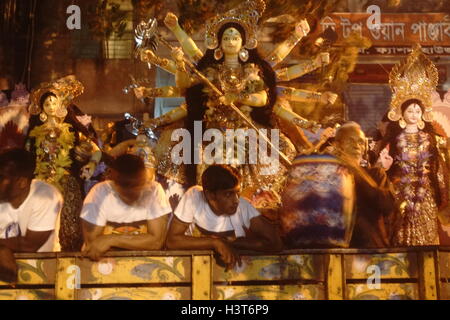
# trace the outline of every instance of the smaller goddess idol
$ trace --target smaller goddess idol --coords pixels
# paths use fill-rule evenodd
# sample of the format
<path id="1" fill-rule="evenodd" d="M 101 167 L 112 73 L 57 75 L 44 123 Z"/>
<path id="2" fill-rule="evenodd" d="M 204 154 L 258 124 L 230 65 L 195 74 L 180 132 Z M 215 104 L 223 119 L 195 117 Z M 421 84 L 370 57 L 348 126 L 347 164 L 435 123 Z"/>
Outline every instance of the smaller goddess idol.
<path id="1" fill-rule="evenodd" d="M 445 138 L 436 134 L 432 121 L 431 97 L 438 83 L 438 73 L 436 67 L 422 52 L 420 46 L 416 45 L 410 55 L 403 61 L 395 66 L 390 73 L 390 84 L 393 94 L 388 115 L 389 122 L 380 146 L 382 158 L 386 158 L 388 151 L 394 162 L 387 172 L 393 186 L 397 203 L 397 215 L 391 225 L 392 237 L 392 244 L 396 246 L 412 246 L 439 245 L 438 224 L 438 218 L 448 206 L 448 185 L 449 181 L 448 172 L 449 157 Z"/>
<path id="2" fill-rule="evenodd" d="M 71 101 L 83 92 L 83 85 L 73 76 L 68 76 L 55 81 L 42 84 L 31 93 L 30 118 L 30 128 L 25 148 L 36 154 L 36 178 L 43 180 L 56 186 L 62 193 L 64 200 L 60 221 L 59 240 L 62 251 L 79 251 L 83 242 L 79 217 L 84 197 L 83 184 L 83 179 L 89 180 L 103 155 L 98 146 L 95 131 L 85 120 L 86 117 Z"/>

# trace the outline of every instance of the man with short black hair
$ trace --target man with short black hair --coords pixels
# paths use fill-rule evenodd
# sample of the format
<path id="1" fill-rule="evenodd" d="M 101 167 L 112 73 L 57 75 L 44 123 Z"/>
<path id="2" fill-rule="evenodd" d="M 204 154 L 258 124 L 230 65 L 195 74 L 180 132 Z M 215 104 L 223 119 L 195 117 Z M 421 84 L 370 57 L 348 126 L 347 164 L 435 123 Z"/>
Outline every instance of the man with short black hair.
<path id="1" fill-rule="evenodd" d="M 81 215 L 83 232 L 85 243 L 84 254 L 94 260 L 98 260 L 104 253 L 112 248 L 118 248 L 132 250 L 158 250 L 162 248 L 165 238 L 169 213 L 172 211 L 161 185 L 149 178 L 148 174 L 143 161 L 140 157 L 128 154 L 117 157 L 112 166 L 110 180 L 97 184 L 89 193 L 85 199 Z"/>
<path id="2" fill-rule="evenodd" d="M 212 165 L 205 170 L 202 176 L 202 186 L 195 186 L 188 190 L 181 200 L 174 213 L 175 217 L 171 224 L 168 235 L 167 243 L 168 249 L 213 249 L 218 253 L 225 264 L 232 266 L 239 262 L 239 257 L 235 249 L 253 250 L 271 252 L 281 250 L 282 245 L 276 225 L 271 224 L 246 200 L 240 197 L 240 175 L 234 168 L 222 165 Z"/>
<path id="3" fill-rule="evenodd" d="M 0 266 L 8 263 L 12 267 L 10 250 L 14 252 L 38 252 L 53 251 L 55 245 L 54 232 L 58 215 L 63 203 L 62 196 L 56 188 L 46 182 L 33 179 L 35 167 L 35 161 L 32 154 L 22 149 L 10 149 L 0 154 Z"/>

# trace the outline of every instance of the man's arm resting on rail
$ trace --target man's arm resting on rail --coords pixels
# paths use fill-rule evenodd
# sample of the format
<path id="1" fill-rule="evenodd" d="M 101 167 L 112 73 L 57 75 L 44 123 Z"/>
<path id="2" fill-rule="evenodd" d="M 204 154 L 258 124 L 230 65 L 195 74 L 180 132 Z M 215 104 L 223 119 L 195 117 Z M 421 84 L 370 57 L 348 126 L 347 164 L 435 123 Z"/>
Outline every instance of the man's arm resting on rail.
<path id="1" fill-rule="evenodd" d="M 232 244 L 233 248 L 248 250 L 263 251 L 274 252 L 282 250 L 282 243 L 277 226 L 276 224 L 272 224 L 263 216 L 259 216 L 251 219 L 249 231 L 246 236 L 236 239 Z"/>
<path id="2" fill-rule="evenodd" d="M 137 235 L 102 235 L 104 227 L 96 226 L 83 220 L 83 233 L 85 237 L 86 246 L 83 253 L 93 260 L 98 260 L 106 252 L 112 248 L 118 248 L 130 250 L 157 250 L 161 249 L 164 243 L 168 218 L 168 214 L 152 220 L 147 220 L 147 225 L 148 233 Z"/>
<path id="3" fill-rule="evenodd" d="M 4 246 L 4 247 L 8 248 L 14 252 L 25 252 L 29 253 L 33 252 L 37 252 L 40 247 L 47 241 L 53 230 L 45 231 L 35 231 L 27 230 L 25 237 L 17 237 L 5 239 L 0 239 L 0 246 Z"/>
<path id="4" fill-rule="evenodd" d="M 3 281 L 11 283 L 16 282 L 17 280 L 18 267 L 15 260 L 13 252 L 8 248 L 4 246 L 0 246 L 0 281 Z"/>
<path id="5" fill-rule="evenodd" d="M 190 225 L 183 222 L 175 216 L 170 227 L 167 239 L 167 245 L 168 249 L 209 250 L 215 250 L 226 264 L 233 267 L 238 261 L 240 263 L 239 257 L 228 243 L 220 238 L 208 237 L 195 237 L 184 235 Z"/>

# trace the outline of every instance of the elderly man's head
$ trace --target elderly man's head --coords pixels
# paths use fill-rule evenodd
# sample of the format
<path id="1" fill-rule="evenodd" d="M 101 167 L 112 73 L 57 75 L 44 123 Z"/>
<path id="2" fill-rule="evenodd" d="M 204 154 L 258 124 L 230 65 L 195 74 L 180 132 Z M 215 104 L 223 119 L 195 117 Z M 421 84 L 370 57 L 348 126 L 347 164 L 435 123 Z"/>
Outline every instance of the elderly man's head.
<path id="1" fill-rule="evenodd" d="M 359 125 L 355 122 L 347 122 L 338 129 L 336 133 L 335 140 L 335 145 L 338 152 L 343 153 L 351 157 L 356 161 L 360 162 L 365 154 L 367 147 L 367 141 L 364 133 Z"/>

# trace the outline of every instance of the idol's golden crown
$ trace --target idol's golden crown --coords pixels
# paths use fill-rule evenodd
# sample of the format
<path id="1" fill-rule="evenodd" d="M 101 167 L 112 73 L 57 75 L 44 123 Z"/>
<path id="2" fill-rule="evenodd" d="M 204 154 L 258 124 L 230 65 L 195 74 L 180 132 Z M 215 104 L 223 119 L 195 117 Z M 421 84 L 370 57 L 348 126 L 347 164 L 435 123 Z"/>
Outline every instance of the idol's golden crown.
<path id="1" fill-rule="evenodd" d="M 66 109 L 73 99 L 82 94 L 84 90 L 82 83 L 76 79 L 75 75 L 70 75 L 60 79 L 50 82 L 43 83 L 38 87 L 32 91 L 31 96 L 31 102 L 29 110 L 31 114 L 35 115 L 42 112 L 40 104 L 41 97 L 46 93 L 49 92 L 53 93 L 60 101 L 59 109 Z"/>
<path id="2" fill-rule="evenodd" d="M 223 14 L 220 14 L 206 24 L 206 33 L 205 42 L 208 49 L 215 49 L 219 46 L 220 40 L 218 36 L 219 31 L 222 26 L 228 23 L 236 23 L 242 26 L 245 31 L 246 42 L 243 46 L 248 49 L 255 49 L 257 46 L 257 24 L 259 19 L 265 10 L 266 6 L 264 0 L 248 0 L 243 2 L 237 7 Z"/>
<path id="3" fill-rule="evenodd" d="M 420 100 L 423 104 L 425 110 L 422 117 L 424 121 L 432 122 L 432 95 L 435 90 L 438 83 L 438 70 L 431 60 L 422 52 L 420 45 L 416 44 L 408 57 L 399 63 L 395 65 L 389 75 L 389 82 L 392 92 L 392 96 L 388 118 L 392 121 L 398 121 L 402 116 L 401 105 L 406 101 L 412 99 Z"/>

